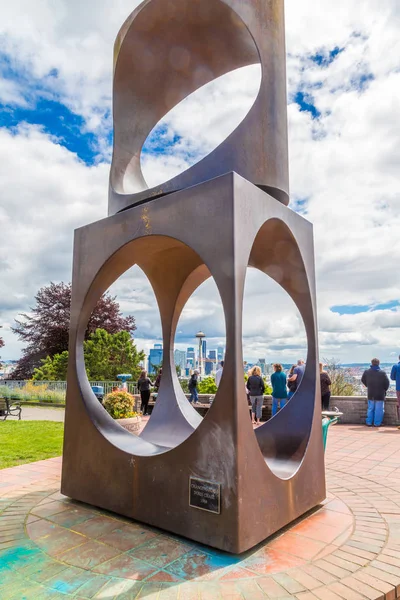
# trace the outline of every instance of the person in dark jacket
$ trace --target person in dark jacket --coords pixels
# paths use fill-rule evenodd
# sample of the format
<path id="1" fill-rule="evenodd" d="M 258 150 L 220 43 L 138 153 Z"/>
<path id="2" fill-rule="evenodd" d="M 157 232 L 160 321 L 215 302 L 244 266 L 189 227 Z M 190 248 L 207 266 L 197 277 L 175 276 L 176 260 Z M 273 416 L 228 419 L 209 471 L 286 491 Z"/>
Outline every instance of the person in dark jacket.
<path id="1" fill-rule="evenodd" d="M 323 370 L 323 364 L 319 362 L 320 372 L 321 395 L 322 407 L 322 411 L 329 411 L 329 406 L 331 394 L 330 387 L 332 384 L 329 376 L 327 372 Z"/>
<path id="2" fill-rule="evenodd" d="M 293 365 L 290 369 L 287 378 L 288 395 L 288 399 L 290 399 L 294 394 L 297 388 L 297 381 L 290 378 L 293 376 L 295 365 Z"/>
<path id="3" fill-rule="evenodd" d="M 286 375 L 282 368 L 282 365 L 277 363 L 278 364 L 274 364 L 274 372 L 271 376 L 272 394 L 272 416 L 275 416 L 279 410 L 285 406 L 287 399 L 288 394 L 286 389 L 287 381 Z"/>
<path id="4" fill-rule="evenodd" d="M 157 393 L 158 391 L 161 383 L 162 373 L 162 368 L 160 368 L 159 373 L 157 376 L 157 377 L 154 384 L 155 390 Z"/>
<path id="5" fill-rule="evenodd" d="M 398 421 L 400 422 L 400 355 L 398 364 L 393 365 L 390 376 L 391 380 L 395 381 L 396 383 L 397 406 Z"/>
<path id="6" fill-rule="evenodd" d="M 371 367 L 363 373 L 361 380 L 363 384 L 367 387 L 368 405 L 368 410 L 366 422 L 367 426 L 373 426 L 378 427 L 382 424 L 384 413 L 384 402 L 390 383 L 386 373 L 380 369 L 380 363 L 379 359 L 375 358 L 371 360 Z"/>
<path id="7" fill-rule="evenodd" d="M 252 423 L 257 425 L 261 424 L 262 410 L 264 398 L 265 385 L 263 380 L 261 376 L 261 370 L 259 367 L 255 366 L 252 370 L 250 375 L 247 381 L 246 386 L 248 390 L 252 406 Z"/>
<path id="8" fill-rule="evenodd" d="M 190 393 L 190 397 L 189 402 L 194 404 L 198 403 L 198 379 L 199 371 L 195 370 L 192 375 L 189 381 L 188 388 Z"/>
<path id="9" fill-rule="evenodd" d="M 150 389 L 153 385 L 150 379 L 149 379 L 145 370 L 143 370 L 138 381 L 137 386 L 140 393 L 141 399 L 141 411 L 144 416 L 147 416 L 148 405 L 150 397 Z"/>

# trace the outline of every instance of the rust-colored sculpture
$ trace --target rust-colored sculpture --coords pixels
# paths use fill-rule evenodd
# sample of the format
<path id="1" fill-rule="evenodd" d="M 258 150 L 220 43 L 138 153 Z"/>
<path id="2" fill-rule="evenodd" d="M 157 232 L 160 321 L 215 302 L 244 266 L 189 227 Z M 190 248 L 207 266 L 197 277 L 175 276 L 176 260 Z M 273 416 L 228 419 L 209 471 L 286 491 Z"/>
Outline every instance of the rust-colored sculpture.
<path id="1" fill-rule="evenodd" d="M 286 207 L 288 191 L 283 0 L 145 0 L 125 23 L 117 39 L 114 90 L 115 146 L 111 171 L 109 212 L 112 216 L 76 231 L 75 240 L 68 382 L 62 486 L 64 494 L 236 554 L 251 548 L 325 499 L 325 485 L 317 363 L 317 338 L 312 225 Z M 138 264 L 146 274 L 154 290 L 161 313 L 164 352 L 163 377 L 155 409 L 140 438 L 130 434 L 111 419 L 93 395 L 85 371 L 82 345 L 87 321 L 100 295 L 133 264 Z M 246 267 L 256 267 L 276 280 L 294 300 L 303 318 L 308 338 L 307 366 L 300 388 L 283 410 L 253 433 L 244 390 L 241 324 Z M 152 126 L 177 102 L 200 85 L 236 67 L 253 62 L 257 57 L 262 63 L 263 77 L 259 95 L 247 118 L 211 155 L 162 186 L 147 191 L 140 169 L 140 150 Z M 226 322 L 226 352 L 223 376 L 214 402 L 203 421 L 185 398 L 176 375 L 173 360 L 174 335 L 180 314 L 191 293 L 209 276 L 213 276 L 221 296 Z"/>

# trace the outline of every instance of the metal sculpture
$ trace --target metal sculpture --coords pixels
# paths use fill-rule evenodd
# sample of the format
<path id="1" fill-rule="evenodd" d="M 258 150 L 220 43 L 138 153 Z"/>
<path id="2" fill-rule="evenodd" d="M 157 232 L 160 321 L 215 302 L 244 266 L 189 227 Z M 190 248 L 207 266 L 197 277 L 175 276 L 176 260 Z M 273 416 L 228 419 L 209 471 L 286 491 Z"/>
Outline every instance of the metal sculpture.
<path id="1" fill-rule="evenodd" d="M 63 494 L 230 552 L 239 553 L 251 548 L 325 499 L 325 484 L 317 362 L 317 334 L 312 225 L 285 206 L 288 199 L 283 0 L 147 0 L 129 17 L 117 39 L 114 93 L 115 146 L 111 171 L 110 214 L 106 219 L 77 230 L 75 236 L 68 381 L 62 483 Z M 93 395 L 84 369 L 83 342 L 86 326 L 96 302 L 114 281 L 135 263 L 143 269 L 153 287 L 161 314 L 164 353 L 162 381 L 153 414 L 140 437 L 133 436 L 111 419 Z M 195 79 L 180 77 L 187 62 L 193 74 L 203 65 L 209 78 L 255 59 L 254 45 L 263 67 L 263 79 L 258 98 L 244 122 L 208 157 L 181 175 L 155 189 L 146 190 L 139 166 L 141 144 L 154 123 L 177 101 L 194 89 Z M 253 432 L 244 390 L 242 346 L 242 313 L 245 278 L 248 265 L 257 268 L 276 280 L 294 300 L 304 320 L 308 343 L 307 365 L 302 383 L 289 403 L 272 419 Z M 174 336 L 181 311 L 194 290 L 211 275 L 220 293 L 226 321 L 226 354 L 223 374 L 217 395 L 204 420 L 185 398 L 177 378 L 173 358 Z M 177 38 L 181 49 L 173 58 L 182 66 L 176 79 L 167 83 L 159 67 Z M 126 180 L 138 186 L 136 193 L 126 194 Z M 160 33 L 161 19 L 168 20 L 168 33 Z M 138 73 L 147 59 L 147 75 Z M 196 57 L 186 62 L 182 57 Z"/>
<path id="2" fill-rule="evenodd" d="M 235 171 L 287 205 L 289 201 L 289 185 L 288 170 L 284 6 L 283 0 L 145 0 L 127 19 L 117 37 L 114 55 L 114 87 L 113 102 L 114 124 L 114 152 L 110 178 L 109 215 L 144 201 L 194 185 L 231 171 Z M 199 163 L 164 184 L 148 189 L 140 168 L 140 156 L 143 145 L 154 126 L 178 103 L 201 86 L 234 69 L 256 63 L 261 63 L 262 77 L 259 93 L 247 117 L 225 141 Z"/>

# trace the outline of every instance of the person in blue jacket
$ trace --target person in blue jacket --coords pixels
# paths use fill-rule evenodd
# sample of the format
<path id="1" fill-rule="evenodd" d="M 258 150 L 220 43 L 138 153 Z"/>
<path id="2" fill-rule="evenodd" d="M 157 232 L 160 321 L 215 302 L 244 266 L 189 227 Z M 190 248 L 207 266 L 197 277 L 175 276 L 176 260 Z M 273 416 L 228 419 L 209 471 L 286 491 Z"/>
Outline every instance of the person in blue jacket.
<path id="1" fill-rule="evenodd" d="M 392 367 L 390 378 L 392 380 L 396 382 L 397 407 L 398 420 L 400 421 L 400 355 L 399 357 L 399 362 Z M 400 425 L 398 428 L 400 429 Z"/>
<path id="2" fill-rule="evenodd" d="M 271 376 L 272 394 L 272 416 L 275 416 L 277 414 L 278 410 L 284 407 L 286 403 L 288 395 L 287 392 L 287 378 L 285 373 L 282 368 L 282 365 L 277 363 L 278 364 L 274 364 L 274 372 Z"/>

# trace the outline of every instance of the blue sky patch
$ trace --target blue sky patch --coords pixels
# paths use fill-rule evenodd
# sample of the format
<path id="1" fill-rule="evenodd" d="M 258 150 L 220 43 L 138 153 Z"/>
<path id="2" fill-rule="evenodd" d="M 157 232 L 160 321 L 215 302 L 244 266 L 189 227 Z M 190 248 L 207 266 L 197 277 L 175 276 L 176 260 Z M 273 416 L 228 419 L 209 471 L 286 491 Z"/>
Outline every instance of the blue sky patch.
<path id="1" fill-rule="evenodd" d="M 305 93 L 299 90 L 294 97 L 294 101 L 299 107 L 301 112 L 308 112 L 312 115 L 313 119 L 320 117 L 321 113 L 316 107 L 313 103 L 313 99 L 310 95 Z"/>
<path id="2" fill-rule="evenodd" d="M 354 78 L 351 81 L 351 85 L 352 89 L 355 89 L 359 91 L 363 91 L 368 88 L 369 85 L 372 80 L 373 82 L 375 78 L 372 73 L 363 73 L 360 77 Z"/>
<path id="3" fill-rule="evenodd" d="M 23 121 L 29 124 L 41 126 L 45 132 L 58 138 L 60 144 L 64 146 L 70 151 L 77 154 L 79 158 L 89 165 L 93 165 L 96 161 L 98 155 L 97 146 L 97 137 L 92 133 L 83 131 L 85 123 L 83 118 L 73 113 L 65 106 L 65 105 L 52 100 L 42 99 L 37 102 L 34 108 L 18 107 L 12 107 L 0 105 L 0 127 L 14 128 Z"/>
<path id="4" fill-rule="evenodd" d="M 345 49 L 337 46 L 333 50 L 327 51 L 329 50 L 321 50 L 311 56 L 311 60 L 315 63 L 322 67 L 328 67 Z"/>
<path id="5" fill-rule="evenodd" d="M 353 305 L 333 306 L 330 308 L 331 312 L 336 313 L 342 315 L 351 315 L 363 313 L 368 312 L 374 312 L 380 310 L 394 310 L 400 306 L 400 302 L 396 300 L 387 303 L 375 305 Z"/>
<path id="6" fill-rule="evenodd" d="M 145 143 L 142 150 L 142 154 L 166 154 L 173 153 L 175 146 L 181 142 L 182 137 L 172 132 L 166 124 L 160 124 L 155 127 L 150 134 Z"/>

